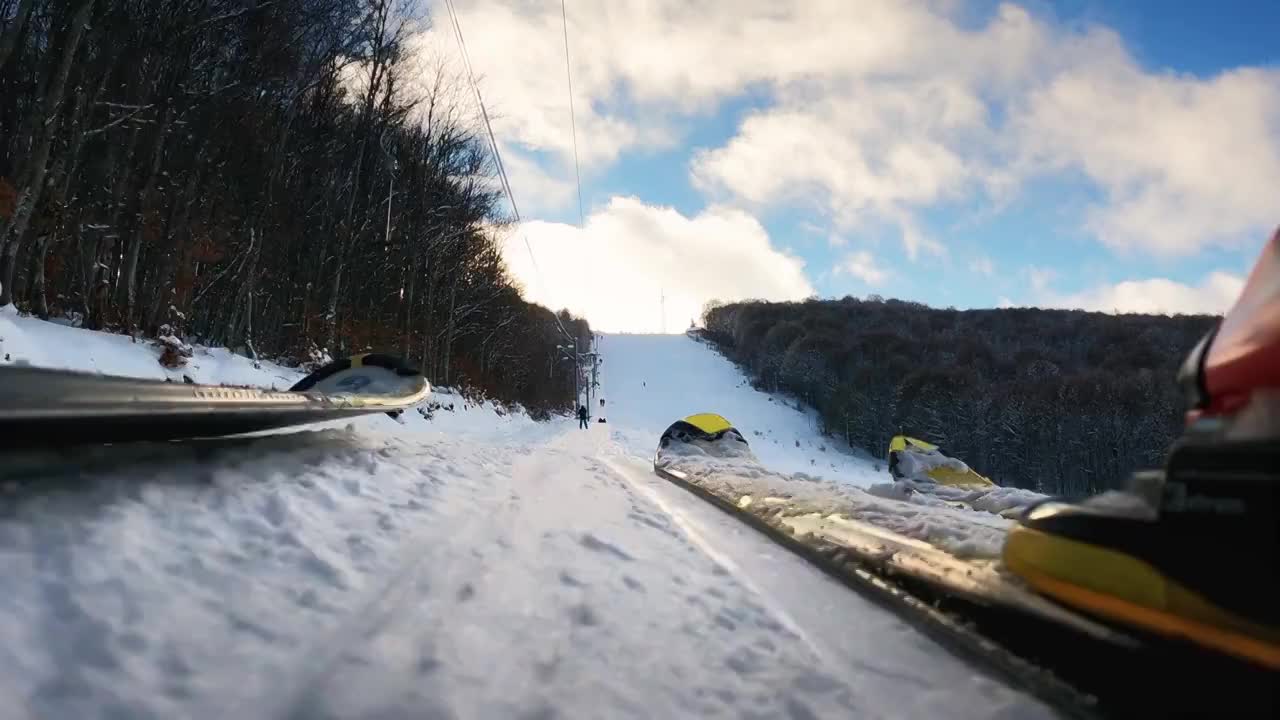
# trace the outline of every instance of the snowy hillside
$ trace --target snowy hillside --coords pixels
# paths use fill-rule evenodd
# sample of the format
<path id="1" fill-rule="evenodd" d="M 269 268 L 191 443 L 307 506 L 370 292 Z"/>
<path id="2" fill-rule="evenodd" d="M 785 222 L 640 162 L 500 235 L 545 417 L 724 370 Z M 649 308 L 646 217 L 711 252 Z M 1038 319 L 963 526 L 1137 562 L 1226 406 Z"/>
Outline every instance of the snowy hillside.
<path id="1" fill-rule="evenodd" d="M 891 480 L 885 467 L 866 456 L 839 449 L 834 440 L 820 436 L 815 413 L 807 409 L 798 409 L 794 400 L 755 391 L 734 364 L 708 347 L 683 335 L 605 335 L 599 344 L 604 358 L 602 396 L 606 398 L 605 415 L 617 429 L 613 435 L 636 454 L 651 455 L 662 432 L 674 421 L 694 413 L 711 412 L 725 416 L 741 430 L 764 465 L 779 471 L 816 473 L 861 487 Z"/>
<path id="2" fill-rule="evenodd" d="M 400 423 L 385 416 L 251 439 L 8 454 L 0 465 L 0 577 L 0 653 L 5 717 L 480 717 L 1048 717 L 1050 709 L 949 654 L 921 634 L 731 518 L 653 475 L 649 463 L 658 432 L 683 413 L 716 408 L 778 443 L 756 440 L 769 461 L 800 469 L 819 458 L 856 484 L 877 475 L 870 463 L 806 444 L 806 416 L 737 384 L 720 359 L 686 338 L 607 338 L 604 342 L 608 423 L 581 432 L 571 420 L 541 423 L 441 394 L 431 420 L 407 412 Z M 123 338 L 7 315 L 0 320 L 8 360 L 163 378 L 155 348 Z M 197 349 L 189 369 L 197 380 L 284 385 L 297 373 L 214 350 Z"/>

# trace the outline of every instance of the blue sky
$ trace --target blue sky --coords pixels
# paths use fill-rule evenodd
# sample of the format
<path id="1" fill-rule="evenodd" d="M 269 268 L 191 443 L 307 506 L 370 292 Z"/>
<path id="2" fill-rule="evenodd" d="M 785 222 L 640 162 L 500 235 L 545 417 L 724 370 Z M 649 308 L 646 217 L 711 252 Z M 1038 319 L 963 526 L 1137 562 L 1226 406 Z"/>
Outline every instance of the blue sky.
<path id="1" fill-rule="evenodd" d="M 1271 228 L 1280 223 L 1274 200 L 1280 184 L 1280 2 L 1031 1 L 1023 2 L 707 2 L 694 9 L 672 0 L 567 4 L 586 219 L 580 222 L 573 182 L 563 44 L 557 12 L 507 0 L 471 0 L 458 6 L 488 105 L 499 107 L 498 133 L 527 225 L 519 243 L 509 244 L 508 263 L 534 299 L 582 312 L 604 329 L 655 331 L 654 295 L 668 296 L 668 332 L 708 299 L 865 296 L 872 293 L 961 308 L 1027 304 L 1124 311 L 1219 312 L 1229 303 Z M 538 257 L 536 271 L 523 242 L 527 238 Z"/>

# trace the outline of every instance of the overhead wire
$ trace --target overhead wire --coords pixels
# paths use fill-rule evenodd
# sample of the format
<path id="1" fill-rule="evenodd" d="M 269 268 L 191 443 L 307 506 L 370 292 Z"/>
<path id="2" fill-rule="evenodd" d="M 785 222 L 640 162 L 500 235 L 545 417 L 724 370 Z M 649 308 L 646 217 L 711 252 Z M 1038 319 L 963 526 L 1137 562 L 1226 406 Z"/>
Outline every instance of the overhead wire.
<path id="1" fill-rule="evenodd" d="M 576 181 L 580 228 L 585 224 L 585 220 L 578 147 L 576 136 L 576 113 L 574 107 L 574 100 L 567 20 L 567 14 L 565 0 L 561 0 L 562 16 L 562 23 L 565 49 L 566 69 L 571 126 L 571 132 L 574 160 L 575 177 Z"/>
<path id="2" fill-rule="evenodd" d="M 449 14 L 466 74 L 475 95 L 487 133 L 502 188 L 511 206 L 515 221 L 519 225 L 522 221 L 501 156 L 500 149 L 477 81 L 470 61 L 465 40 L 453 0 L 444 0 Z M 537 283 L 542 286 L 542 275 L 527 235 L 522 229 L 520 233 L 530 258 Z M 566 329 L 558 314 L 553 309 L 552 314 L 561 333 L 565 338 L 576 342 L 575 336 Z"/>

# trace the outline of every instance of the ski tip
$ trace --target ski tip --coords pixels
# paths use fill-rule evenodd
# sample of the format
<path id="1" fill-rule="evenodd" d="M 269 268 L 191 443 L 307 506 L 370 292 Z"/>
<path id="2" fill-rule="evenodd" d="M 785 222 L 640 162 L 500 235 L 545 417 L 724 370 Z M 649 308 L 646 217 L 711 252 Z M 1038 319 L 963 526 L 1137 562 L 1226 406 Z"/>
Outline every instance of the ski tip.
<path id="1" fill-rule="evenodd" d="M 424 394 L 430 389 L 421 371 L 399 356 L 381 353 L 367 353 L 339 359 L 317 369 L 291 387 L 289 391 L 301 393 L 316 391 L 327 394 L 348 393 L 388 395 L 413 395 Z"/>
<path id="2" fill-rule="evenodd" d="M 712 413 L 700 413 L 685 417 L 669 426 L 660 437 L 659 447 L 664 448 L 673 443 L 688 443 L 696 440 L 700 441 L 713 442 L 725 439 L 736 440 L 744 445 L 748 444 L 745 438 L 725 417 Z"/>
<path id="3" fill-rule="evenodd" d="M 733 428 L 732 423 L 722 416 L 714 413 L 699 413 L 686 417 L 681 421 L 696 428 L 704 433 L 711 434 L 719 433 Z"/>

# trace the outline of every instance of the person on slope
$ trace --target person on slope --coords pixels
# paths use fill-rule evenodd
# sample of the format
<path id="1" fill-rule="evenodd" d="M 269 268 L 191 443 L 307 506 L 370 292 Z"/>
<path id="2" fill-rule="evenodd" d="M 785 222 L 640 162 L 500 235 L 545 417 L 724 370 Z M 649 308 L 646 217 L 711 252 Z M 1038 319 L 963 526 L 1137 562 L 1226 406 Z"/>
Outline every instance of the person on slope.
<path id="1" fill-rule="evenodd" d="M 580 429 L 588 429 L 588 412 L 585 405 L 580 405 L 578 409 L 577 415 L 579 422 Z"/>

